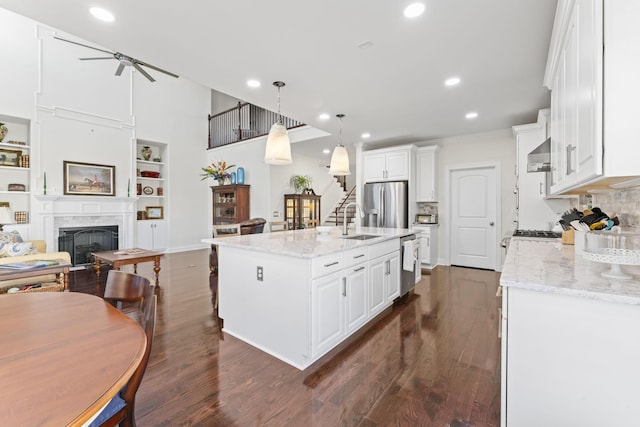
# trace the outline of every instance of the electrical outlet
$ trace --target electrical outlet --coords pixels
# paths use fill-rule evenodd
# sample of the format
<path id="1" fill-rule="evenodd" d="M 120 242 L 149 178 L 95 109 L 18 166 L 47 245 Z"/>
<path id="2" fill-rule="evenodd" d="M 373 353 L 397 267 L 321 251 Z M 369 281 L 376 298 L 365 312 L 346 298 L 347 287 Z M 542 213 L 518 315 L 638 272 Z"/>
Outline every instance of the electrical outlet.
<path id="1" fill-rule="evenodd" d="M 259 281 L 263 281 L 263 267 L 261 266 L 257 266 L 257 280 Z"/>
<path id="2" fill-rule="evenodd" d="M 279 211 L 273 211 L 273 216 L 274 218 L 278 218 L 279 216 Z"/>

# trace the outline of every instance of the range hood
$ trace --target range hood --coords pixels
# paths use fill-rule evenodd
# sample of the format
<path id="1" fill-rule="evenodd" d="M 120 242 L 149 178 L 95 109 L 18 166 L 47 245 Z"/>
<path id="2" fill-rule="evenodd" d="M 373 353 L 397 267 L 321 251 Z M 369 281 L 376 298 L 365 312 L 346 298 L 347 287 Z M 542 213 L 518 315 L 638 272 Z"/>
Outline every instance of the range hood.
<path id="1" fill-rule="evenodd" d="M 544 142 L 534 149 L 527 157 L 527 172 L 547 172 L 551 170 L 551 141 L 548 137 Z"/>

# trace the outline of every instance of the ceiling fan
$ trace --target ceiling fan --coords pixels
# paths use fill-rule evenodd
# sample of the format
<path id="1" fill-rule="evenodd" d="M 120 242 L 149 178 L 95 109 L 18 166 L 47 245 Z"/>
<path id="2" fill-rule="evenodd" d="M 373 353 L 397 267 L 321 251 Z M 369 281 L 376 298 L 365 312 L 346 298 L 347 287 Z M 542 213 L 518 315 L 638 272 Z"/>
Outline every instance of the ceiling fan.
<path id="1" fill-rule="evenodd" d="M 173 77 L 178 78 L 179 76 L 175 74 L 154 66 L 138 60 L 134 58 L 121 53 L 105 50 L 66 39 L 54 35 L 55 39 L 63 41 L 85 47 L 109 54 L 112 56 L 104 57 L 97 57 L 79 58 L 79 60 L 93 60 L 112 59 L 116 59 L 119 63 L 115 73 L 116 76 L 120 76 L 126 66 L 132 66 L 151 82 L 156 80 L 140 66 L 143 66 L 158 71 Z"/>

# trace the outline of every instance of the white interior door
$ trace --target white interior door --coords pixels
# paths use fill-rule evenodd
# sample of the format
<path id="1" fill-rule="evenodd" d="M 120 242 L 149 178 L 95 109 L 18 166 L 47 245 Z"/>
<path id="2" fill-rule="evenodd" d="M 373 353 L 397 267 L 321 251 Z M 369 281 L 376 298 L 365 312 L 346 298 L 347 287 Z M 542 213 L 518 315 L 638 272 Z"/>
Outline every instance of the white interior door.
<path id="1" fill-rule="evenodd" d="M 466 169 L 452 170 L 450 174 L 451 225 L 451 264 L 461 266 L 496 270 L 497 222 L 497 192 L 498 186 L 495 167 L 479 167 Z"/>

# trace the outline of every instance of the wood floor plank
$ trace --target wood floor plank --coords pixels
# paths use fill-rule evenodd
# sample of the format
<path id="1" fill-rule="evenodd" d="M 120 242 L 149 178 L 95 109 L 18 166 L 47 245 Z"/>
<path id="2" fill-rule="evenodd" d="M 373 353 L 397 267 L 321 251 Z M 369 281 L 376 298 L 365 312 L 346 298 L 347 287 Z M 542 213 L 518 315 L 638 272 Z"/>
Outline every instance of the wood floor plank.
<path id="1" fill-rule="evenodd" d="M 495 296 L 499 273 L 454 267 L 437 267 L 418 284 L 414 293 L 399 302 L 373 326 L 337 352 L 332 353 L 304 371 L 300 371 L 221 331 L 221 324 L 213 309 L 208 263 L 208 250 L 166 254 L 162 259 L 158 294 L 158 317 L 152 353 L 136 402 L 136 419 L 139 426 L 337 426 L 379 427 L 384 426 L 498 426 L 500 415 L 500 344 L 497 335 L 497 300 Z M 92 268 L 71 273 L 70 290 L 101 295 L 104 290 L 105 270 L 98 284 Z M 153 278 L 152 264 L 140 264 L 138 273 Z"/>

